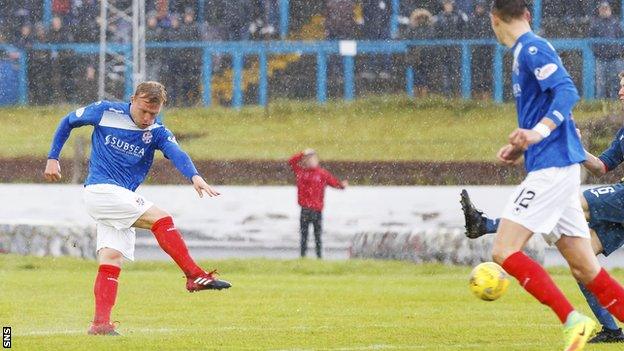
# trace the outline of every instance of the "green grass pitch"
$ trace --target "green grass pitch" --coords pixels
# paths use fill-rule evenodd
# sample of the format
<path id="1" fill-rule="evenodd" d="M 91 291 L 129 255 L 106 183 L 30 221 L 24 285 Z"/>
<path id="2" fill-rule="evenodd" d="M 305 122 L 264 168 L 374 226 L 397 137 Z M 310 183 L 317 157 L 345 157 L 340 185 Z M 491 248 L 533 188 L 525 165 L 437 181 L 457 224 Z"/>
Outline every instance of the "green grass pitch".
<path id="1" fill-rule="evenodd" d="M 237 159 L 284 160 L 296 151 L 309 147 L 316 148 L 324 160 L 375 161 L 379 160 L 392 161 L 421 160 L 438 161 L 494 161 L 496 153 L 516 126 L 516 113 L 512 104 L 497 105 L 490 103 L 436 98 L 413 100 L 396 96 L 362 98 L 352 103 L 332 102 L 322 107 L 312 102 L 275 101 L 267 110 L 257 107 L 247 107 L 239 111 L 220 107 L 212 108 L 165 108 L 165 124 L 179 136 L 194 136 L 180 141 L 181 145 L 195 159 L 233 160 Z M 0 122 L 6 130 L 0 141 L 0 158 L 21 157 L 43 158 L 47 154 L 54 131 L 60 119 L 77 106 L 49 106 L 45 107 L 23 107 L 0 108 Z M 620 108 L 619 103 L 581 103 L 575 110 L 575 119 L 580 122 L 600 117 Z M 72 132 L 72 136 L 81 135 L 88 140 L 92 128 L 86 127 Z M 71 139 L 62 154 L 63 158 L 72 157 L 73 143 Z"/>
<path id="2" fill-rule="evenodd" d="M 119 295 L 112 319 L 122 321 L 118 328 L 125 336 L 115 338 L 86 336 L 92 312 L 92 285 L 97 267 L 95 262 L 68 258 L 38 258 L 0 254 L 0 324 L 13 328 L 13 349 L 18 350 L 365 350 L 561 350 L 561 330 L 555 316 L 513 283 L 507 294 L 497 302 L 483 302 L 472 296 L 467 287 L 469 268 L 377 261 L 320 262 L 313 260 L 228 260 L 203 263 L 207 267 L 217 267 L 235 286 L 228 291 L 187 294 L 181 274 L 171 262 L 139 262 L 126 265 L 120 278 Z M 552 272 L 566 293 L 585 312 L 589 311 L 567 271 L 557 268 Z M 590 350 L 617 350 L 622 346 L 591 346 Z M 616 277 L 624 280 L 624 272 L 616 270 Z"/>

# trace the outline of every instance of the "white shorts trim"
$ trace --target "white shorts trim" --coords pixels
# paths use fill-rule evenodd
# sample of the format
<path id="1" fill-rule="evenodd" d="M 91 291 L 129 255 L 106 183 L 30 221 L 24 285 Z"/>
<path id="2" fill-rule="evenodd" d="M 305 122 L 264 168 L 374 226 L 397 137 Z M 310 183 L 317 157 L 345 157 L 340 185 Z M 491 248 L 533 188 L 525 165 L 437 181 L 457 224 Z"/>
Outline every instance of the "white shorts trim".
<path id="1" fill-rule="evenodd" d="M 121 252 L 128 260 L 134 260 L 135 231 L 132 225 L 154 204 L 138 194 L 127 189 L 111 184 L 95 184 L 84 187 L 83 197 L 88 214 L 97 222 L 97 239 L 96 252 L 103 248 L 111 248 Z"/>
<path id="2" fill-rule="evenodd" d="M 503 212 L 502 217 L 519 224 L 536 233 L 542 234 L 549 245 L 554 245 L 563 235 L 577 237 L 590 238 L 589 230 L 580 201 L 580 165 L 576 164 L 566 167 L 556 167 L 530 172 L 520 186 L 516 188 Z"/>

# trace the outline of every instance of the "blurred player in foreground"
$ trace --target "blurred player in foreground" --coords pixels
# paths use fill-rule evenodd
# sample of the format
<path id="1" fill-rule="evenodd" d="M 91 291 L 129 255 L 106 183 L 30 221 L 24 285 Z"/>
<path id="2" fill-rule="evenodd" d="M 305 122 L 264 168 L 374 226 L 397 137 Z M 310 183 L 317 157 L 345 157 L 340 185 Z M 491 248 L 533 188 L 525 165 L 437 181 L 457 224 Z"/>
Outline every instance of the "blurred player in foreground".
<path id="1" fill-rule="evenodd" d="M 589 224 L 593 249 L 596 255 L 601 254 L 608 256 L 616 250 L 624 246 L 624 183 L 613 184 L 613 185 L 594 188 L 584 191 L 580 198 L 585 217 Z M 619 130 L 609 148 L 598 157 L 596 157 L 585 150 L 587 159 L 584 163 L 585 168 L 596 176 L 601 176 L 613 170 L 624 162 L 624 128 Z M 615 321 L 613 317 L 582 284 L 578 284 L 593 312 L 602 325 L 602 330 L 589 343 L 609 343 L 624 342 L 624 334 Z M 466 222 L 466 235 L 472 239 L 477 238 L 489 233 L 496 233 L 501 219 L 490 219 L 474 207 L 465 189 L 460 196 Z M 619 75 L 621 80 L 619 94 L 620 100 L 624 103 L 624 72 Z"/>
<path id="2" fill-rule="evenodd" d="M 498 158 L 509 165 L 519 162 L 524 154 L 524 162 L 528 175 L 521 185 L 515 190 L 504 210 L 494 243 L 493 259 L 519 281 L 523 288 L 539 301 L 552 309 L 564 326 L 564 351 L 583 350 L 588 339 L 595 334 L 596 324 L 592 319 L 576 311 L 542 266 L 521 252 L 526 243 L 534 233 L 541 233 L 549 244 L 556 246 L 569 264 L 573 276 L 598 298 L 601 304 L 620 320 L 624 320 L 624 288 L 609 275 L 607 271 L 601 268 L 591 246 L 589 229 L 578 196 L 580 192 L 580 164 L 586 161 L 585 152 L 571 115 L 573 107 L 579 99 L 578 93 L 560 58 L 551 44 L 531 31 L 530 24 L 530 14 L 525 0 L 494 0 L 491 13 L 492 26 L 498 40 L 510 48 L 513 55 L 512 82 L 518 116 L 519 127 L 509 135 L 509 143 L 499 150 Z"/>
<path id="3" fill-rule="evenodd" d="M 296 181 L 298 193 L 298 202 L 301 207 L 300 227 L 301 245 L 301 257 L 305 257 L 307 250 L 307 242 L 310 223 L 313 227 L 316 246 L 316 254 L 318 259 L 322 258 L 322 213 L 324 206 L 324 199 L 325 189 L 327 185 L 340 189 L 345 189 L 348 185 L 348 180 L 340 181 L 328 171 L 321 167 L 318 155 L 313 149 L 308 149 L 295 155 L 288 161 L 296 177 Z"/>
<path id="4" fill-rule="evenodd" d="M 95 301 L 95 316 L 88 333 L 94 335 L 120 335 L 110 321 L 110 315 L 116 299 L 119 276 L 123 258 L 134 260 L 135 228 L 151 229 L 160 246 L 177 264 L 186 275 L 186 289 L 191 292 L 207 289 L 225 289 L 231 287 L 228 282 L 216 279 L 214 272 L 206 272 L 194 262 L 180 233 L 176 228 L 169 214 L 135 192 L 136 188 L 143 182 L 152 164 L 155 151 L 160 150 L 193 185 L 200 197 L 205 194 L 211 197 L 220 195 L 199 174 L 189 156 L 179 147 L 173 134 L 161 124 L 156 124 L 156 118 L 167 99 L 165 87 L 158 82 L 145 82 L 138 85 L 130 103 L 100 101 L 74 111 L 61 120 L 53 139 L 44 174 L 47 181 L 59 181 L 61 177 L 59 158 L 62 148 L 73 129 L 87 125 L 93 125 L 92 146 L 88 176 L 85 183 L 84 197 L 87 213 L 97 221 L 97 257 L 100 265 L 94 287 Z"/>

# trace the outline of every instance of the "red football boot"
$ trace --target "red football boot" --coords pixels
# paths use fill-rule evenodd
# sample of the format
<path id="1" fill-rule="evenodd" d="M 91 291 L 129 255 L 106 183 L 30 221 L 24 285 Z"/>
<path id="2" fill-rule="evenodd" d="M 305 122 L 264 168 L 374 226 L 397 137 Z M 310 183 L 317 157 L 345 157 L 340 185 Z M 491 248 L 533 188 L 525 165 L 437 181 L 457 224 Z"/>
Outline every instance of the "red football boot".
<path id="1" fill-rule="evenodd" d="M 92 324 L 88 331 L 89 336 L 90 335 L 99 335 L 114 336 L 118 336 L 122 335 L 120 333 L 116 331 L 116 327 L 114 324 L 110 323 L 103 323 L 101 324 Z"/>
<path id="2" fill-rule="evenodd" d="M 227 289 L 231 287 L 230 283 L 226 281 L 217 279 L 216 277 L 217 273 L 216 270 L 211 272 L 204 272 L 198 276 L 192 277 L 187 278 L 186 288 L 190 292 L 205 290 L 218 290 Z"/>

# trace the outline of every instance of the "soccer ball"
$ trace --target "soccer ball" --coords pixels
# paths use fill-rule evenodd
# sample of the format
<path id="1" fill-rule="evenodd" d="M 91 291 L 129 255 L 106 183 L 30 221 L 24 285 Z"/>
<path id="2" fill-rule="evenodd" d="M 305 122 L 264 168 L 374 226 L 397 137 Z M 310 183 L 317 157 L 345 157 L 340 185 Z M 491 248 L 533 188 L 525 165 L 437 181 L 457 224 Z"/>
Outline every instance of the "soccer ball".
<path id="1" fill-rule="evenodd" d="M 494 301 L 501 297 L 506 291 L 510 283 L 507 273 L 497 264 L 493 262 L 486 262 L 478 265 L 471 271 L 469 286 L 471 291 L 479 298 L 486 301 Z"/>

